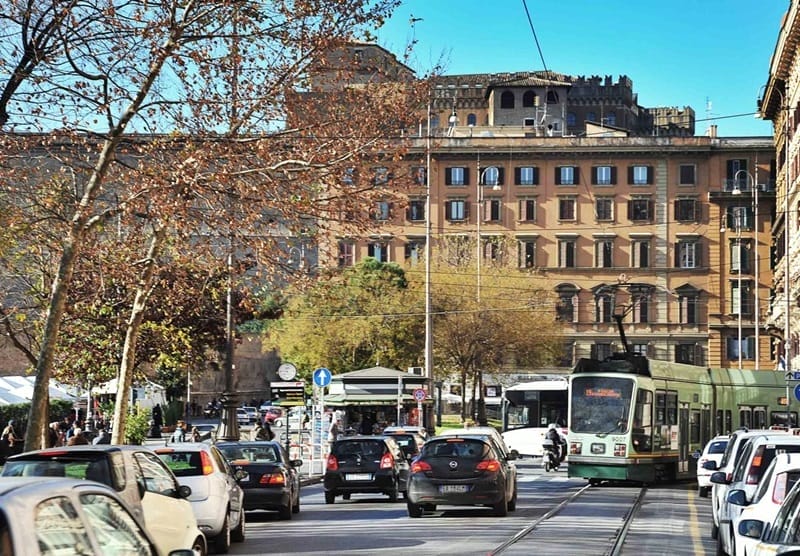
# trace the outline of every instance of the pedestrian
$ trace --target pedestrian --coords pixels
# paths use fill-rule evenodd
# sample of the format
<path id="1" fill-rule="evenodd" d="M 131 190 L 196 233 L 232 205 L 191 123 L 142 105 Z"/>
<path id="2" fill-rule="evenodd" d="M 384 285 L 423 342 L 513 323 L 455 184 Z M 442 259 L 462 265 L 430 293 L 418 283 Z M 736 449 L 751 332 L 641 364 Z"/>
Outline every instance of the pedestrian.
<path id="1" fill-rule="evenodd" d="M 183 420 L 179 420 L 176 425 L 175 429 L 171 437 L 170 441 L 173 443 L 180 443 L 186 441 L 186 425 Z"/>
<path id="2" fill-rule="evenodd" d="M 191 427 L 190 441 L 193 442 L 201 442 L 201 436 L 199 430 L 196 426 Z"/>
<path id="3" fill-rule="evenodd" d="M 95 445 L 106 444 L 110 444 L 110 437 L 109 432 L 104 429 L 100 429 L 98 435 L 93 439 L 92 444 Z"/>
<path id="4" fill-rule="evenodd" d="M 253 427 L 250 433 L 250 441 L 259 441 L 270 440 L 265 429 L 259 422 L 256 422 Z"/>
<path id="5" fill-rule="evenodd" d="M 17 447 L 21 446 L 22 440 L 16 433 L 15 428 L 16 421 L 13 419 L 9 420 L 0 437 L 0 449 L 2 449 L 2 456 L 6 457 L 15 453 L 18 451 Z"/>
<path id="6" fill-rule="evenodd" d="M 58 447 L 63 445 L 59 423 L 58 421 L 49 423 L 48 432 L 48 438 L 47 447 L 49 448 Z"/>
<path id="7" fill-rule="evenodd" d="M 88 445 L 89 441 L 83 433 L 82 429 L 78 427 L 74 427 L 72 435 L 67 442 L 67 446 L 82 445 Z"/>
<path id="8" fill-rule="evenodd" d="M 328 431 L 328 437 L 327 439 L 329 443 L 334 443 L 337 439 L 340 431 L 339 428 L 339 424 L 334 413 L 331 416 L 331 420 Z"/>

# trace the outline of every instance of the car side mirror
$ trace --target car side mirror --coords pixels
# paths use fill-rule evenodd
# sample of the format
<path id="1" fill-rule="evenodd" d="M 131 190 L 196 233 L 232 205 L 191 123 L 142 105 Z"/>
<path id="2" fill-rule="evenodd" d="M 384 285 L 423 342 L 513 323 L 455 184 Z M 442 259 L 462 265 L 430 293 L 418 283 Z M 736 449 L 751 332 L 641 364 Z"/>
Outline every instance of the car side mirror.
<path id="1" fill-rule="evenodd" d="M 710 460 L 703 463 L 702 466 L 703 469 L 711 471 L 715 471 L 718 469 L 717 465 L 717 461 Z"/>
<path id="2" fill-rule="evenodd" d="M 696 451 L 692 453 L 691 457 L 695 459 L 699 459 L 701 456 L 701 452 L 698 450 L 696 450 Z"/>
<path id="3" fill-rule="evenodd" d="M 291 460 L 290 463 L 291 466 L 297 468 L 301 467 L 303 464 L 304 463 L 302 459 L 294 459 L 296 460 Z"/>
<path id="4" fill-rule="evenodd" d="M 518 451 L 519 450 L 513 449 L 509 452 L 509 458 L 507 459 L 512 459 L 514 460 L 519 459 L 520 455 Z"/>
<path id="5" fill-rule="evenodd" d="M 744 519 L 739 522 L 738 529 L 739 534 L 745 537 L 755 539 L 761 539 L 764 528 L 764 522 L 754 519 Z"/>
<path id="6" fill-rule="evenodd" d="M 178 497 L 184 499 L 188 498 L 191 494 L 192 492 L 191 487 L 190 487 L 186 485 L 180 485 L 177 492 L 178 493 Z"/>
<path id="7" fill-rule="evenodd" d="M 730 484 L 725 473 L 720 471 L 716 471 L 711 474 L 709 479 L 712 483 L 725 485 Z"/>
<path id="8" fill-rule="evenodd" d="M 726 499 L 728 503 L 739 506 L 747 506 L 748 504 L 745 491 L 741 489 L 734 489 L 728 492 Z"/>
<path id="9" fill-rule="evenodd" d="M 234 474 L 235 480 L 239 481 L 247 477 L 248 476 L 248 472 L 243 469 L 239 468 L 237 468 Z"/>

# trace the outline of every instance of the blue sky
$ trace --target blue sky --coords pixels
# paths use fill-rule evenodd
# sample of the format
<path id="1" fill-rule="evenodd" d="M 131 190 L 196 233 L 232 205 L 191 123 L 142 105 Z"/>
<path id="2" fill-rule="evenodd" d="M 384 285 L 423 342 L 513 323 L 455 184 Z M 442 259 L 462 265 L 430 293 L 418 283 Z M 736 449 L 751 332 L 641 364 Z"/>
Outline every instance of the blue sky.
<path id="1" fill-rule="evenodd" d="M 697 117 L 696 134 L 705 134 L 708 115 L 715 119 L 720 136 L 772 135 L 770 123 L 753 117 L 759 93 L 767 78 L 783 15 L 790 0 L 582 0 L 560 1 L 525 0 L 542 54 L 541 58 L 522 0 L 404 0 L 393 16 L 377 33 L 378 43 L 401 57 L 409 40 L 416 39 L 416 48 L 408 64 L 421 76 L 443 58 L 446 74 L 510 72 L 547 69 L 571 75 L 628 76 L 642 106 L 692 106 Z M 410 17 L 422 19 L 411 26 Z"/>

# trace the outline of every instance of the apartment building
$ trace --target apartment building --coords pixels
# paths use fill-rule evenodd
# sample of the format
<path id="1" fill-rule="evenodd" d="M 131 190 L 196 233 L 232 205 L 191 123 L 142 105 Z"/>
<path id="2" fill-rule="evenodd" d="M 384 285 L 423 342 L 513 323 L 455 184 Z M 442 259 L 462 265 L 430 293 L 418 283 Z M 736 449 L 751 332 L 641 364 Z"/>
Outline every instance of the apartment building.
<path id="1" fill-rule="evenodd" d="M 333 234 L 320 252 L 321 265 L 350 265 L 367 256 L 399 263 L 422 264 L 426 236 L 426 204 L 429 182 L 432 248 L 460 238 L 480 240 L 481 262 L 525 270 L 534 269 L 552 283 L 559 302 L 553 307 L 553 318 L 562 322 L 566 341 L 561 363 L 567 367 L 580 357 L 602 357 L 622 348 L 614 314 L 622 316 L 630 350 L 657 358 L 705 366 L 775 369 L 776 349 L 764 326 L 771 302 L 772 266 L 770 233 L 774 209 L 775 158 L 772 137 L 730 138 L 688 135 L 672 123 L 673 133 L 644 133 L 608 123 L 614 103 L 607 103 L 602 121 L 573 122 L 570 91 L 576 79 L 551 72 L 530 74 L 495 74 L 443 77 L 431 92 L 431 141 L 422 123 L 404 168 L 383 169 L 382 188 L 409 187 L 405 205 L 389 204 L 375 209 L 375 229 L 360 237 Z M 621 108 L 613 122 L 642 122 L 631 116 L 631 102 Z M 694 125 L 693 112 L 685 106 L 681 111 Z"/>

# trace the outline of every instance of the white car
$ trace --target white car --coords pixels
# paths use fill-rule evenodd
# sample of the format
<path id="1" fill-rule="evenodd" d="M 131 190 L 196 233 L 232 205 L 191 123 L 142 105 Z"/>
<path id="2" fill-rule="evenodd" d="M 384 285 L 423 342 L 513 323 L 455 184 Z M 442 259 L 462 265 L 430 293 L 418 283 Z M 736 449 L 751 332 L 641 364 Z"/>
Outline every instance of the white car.
<path id="1" fill-rule="evenodd" d="M 188 499 L 191 504 L 199 528 L 213 544 L 217 553 L 227 553 L 231 542 L 244 542 L 245 529 L 244 495 L 236 476 L 226 459 L 215 446 L 205 443 L 181 443 L 155 449 L 156 453 L 175 475 L 180 484 L 189 486 L 192 492 Z"/>
<path id="2" fill-rule="evenodd" d="M 733 520 L 734 543 L 736 556 L 742 556 L 753 553 L 758 540 L 750 537 L 745 534 L 750 530 L 746 525 L 740 528 L 740 524 L 745 523 L 749 520 L 759 520 L 766 524 L 772 524 L 777 514 L 781 504 L 791 489 L 800 480 L 800 454 L 794 453 L 780 453 L 775 456 L 760 481 L 751 502 L 748 502 L 745 490 L 741 489 L 731 489 L 728 494 L 728 503 L 743 507 L 739 516 Z"/>
<path id="3" fill-rule="evenodd" d="M 704 448 L 698 459 L 697 470 L 698 493 L 700 497 L 707 497 L 712 485 L 710 481 L 711 470 L 704 468 L 703 464 L 709 461 L 715 461 L 718 465 L 722 458 L 728 443 L 729 435 L 720 435 L 711 439 Z"/>

